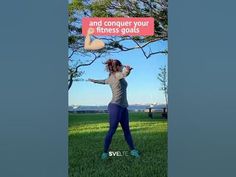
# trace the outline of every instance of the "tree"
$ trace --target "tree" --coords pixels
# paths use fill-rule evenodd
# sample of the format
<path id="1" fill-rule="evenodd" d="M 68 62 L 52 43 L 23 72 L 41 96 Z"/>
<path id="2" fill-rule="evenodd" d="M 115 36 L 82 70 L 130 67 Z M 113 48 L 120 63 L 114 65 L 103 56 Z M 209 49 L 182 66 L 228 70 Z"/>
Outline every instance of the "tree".
<path id="1" fill-rule="evenodd" d="M 159 68 L 160 71 L 157 78 L 159 78 L 157 79 L 161 82 L 161 86 L 160 91 L 161 89 L 164 93 L 164 94 L 166 105 L 166 109 L 168 106 L 168 78 L 167 67 L 165 66 Z"/>
<path id="2" fill-rule="evenodd" d="M 82 67 L 91 65 L 94 61 L 109 54 L 129 51 L 139 49 L 143 54 L 146 59 L 150 58 L 152 55 L 161 54 L 166 54 L 168 50 L 160 51 L 153 51 L 149 44 L 156 43 L 159 41 L 166 41 L 168 37 L 167 29 L 168 25 L 167 13 L 168 1 L 166 0 L 98 0 L 73 0 L 68 6 L 68 12 L 69 16 L 68 27 L 69 31 L 68 36 L 69 57 L 68 82 L 68 89 L 70 89 L 72 85 L 73 81 L 79 81 L 83 73 L 81 70 Z M 84 37 L 82 34 L 82 26 L 81 21 L 83 17 L 154 17 L 154 28 L 155 34 L 152 36 L 138 36 L 134 37 L 128 36 L 119 37 L 115 36 L 104 37 L 98 39 L 102 39 L 106 44 L 104 49 L 97 51 L 87 51 L 83 49 Z M 125 40 L 132 43 L 132 45 L 126 46 Z"/>

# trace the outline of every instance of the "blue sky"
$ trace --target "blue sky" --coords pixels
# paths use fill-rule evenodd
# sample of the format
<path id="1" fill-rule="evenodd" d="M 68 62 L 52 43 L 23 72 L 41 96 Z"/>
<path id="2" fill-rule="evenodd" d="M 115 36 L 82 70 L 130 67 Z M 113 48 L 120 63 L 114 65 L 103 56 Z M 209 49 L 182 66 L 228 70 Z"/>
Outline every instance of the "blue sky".
<path id="1" fill-rule="evenodd" d="M 163 92 L 159 90 L 160 86 L 160 82 L 157 78 L 159 71 L 159 67 L 167 65 L 167 60 L 168 56 L 159 54 L 151 56 L 149 59 L 146 59 L 140 49 L 132 50 L 131 51 L 118 53 L 109 55 L 104 58 L 100 58 L 88 67 L 83 67 L 82 70 L 85 71 L 84 75 L 81 77 L 84 79 L 92 78 L 93 79 L 105 79 L 109 76 L 105 69 L 103 62 L 110 58 L 114 58 L 118 59 L 125 65 L 129 65 L 134 68 L 131 73 L 126 79 L 128 83 L 127 96 L 129 104 L 145 104 L 156 103 L 160 104 L 165 103 L 164 98 Z M 84 81 L 74 82 L 69 92 L 69 105 L 107 105 L 111 99 L 112 95 L 109 85 L 102 85 Z M 167 49 L 167 42 L 160 41 L 150 45 L 152 51 L 156 51 L 160 50 Z M 129 45 L 128 41 L 125 46 Z"/>

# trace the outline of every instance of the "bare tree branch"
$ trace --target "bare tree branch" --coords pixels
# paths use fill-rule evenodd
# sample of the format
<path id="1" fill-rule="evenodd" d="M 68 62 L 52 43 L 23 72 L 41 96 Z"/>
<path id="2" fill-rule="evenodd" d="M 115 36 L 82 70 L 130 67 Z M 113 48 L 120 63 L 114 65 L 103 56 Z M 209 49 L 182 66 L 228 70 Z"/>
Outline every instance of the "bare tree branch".
<path id="1" fill-rule="evenodd" d="M 141 46 L 137 41 L 133 39 L 133 40 L 137 45 L 140 50 L 141 48 L 141 50 L 146 58 L 147 59 L 151 57 L 152 55 L 159 54 L 165 54 L 168 52 L 164 51 L 151 52 L 151 51 L 150 49 L 149 54 L 146 54 L 145 49 L 144 51 L 144 47 L 148 45 L 148 44 L 143 45 Z M 156 42 L 154 41 L 156 40 L 152 41 L 147 42 L 149 43 Z"/>
<path id="2" fill-rule="evenodd" d="M 81 67 L 88 66 L 95 62 L 97 59 L 101 57 L 103 53 L 101 53 L 98 55 L 95 54 L 95 53 L 91 53 L 95 56 L 94 57 L 90 62 L 77 65 L 75 68 L 76 69 L 69 68 L 69 73 L 68 86 L 68 90 L 70 89 L 73 83 L 73 81 L 77 80 L 76 79 L 75 77 L 78 72 L 78 69 Z"/>
<path id="3" fill-rule="evenodd" d="M 168 25 L 167 21 L 168 5 L 168 0 L 156 0 L 152 1 L 148 0 L 132 1 L 133 0 L 122 1 L 118 0 L 116 1 L 104 0 L 94 1 L 88 0 L 78 1 L 78 3 L 75 1 L 69 4 L 69 44 L 68 46 L 71 51 L 68 55 L 69 55 L 69 60 L 71 63 L 69 64 L 68 73 L 69 89 L 74 81 L 78 80 L 82 73 L 79 69 L 80 67 L 89 66 L 105 53 L 109 54 L 132 51 L 136 49 L 140 49 L 145 58 L 147 59 L 154 55 L 159 54 L 166 54 L 168 51 L 152 51 L 150 44 L 160 41 L 165 41 L 168 37 Z M 155 35 L 151 36 L 139 36 L 135 37 L 125 36 L 114 36 L 100 37 L 92 36 L 96 39 L 98 38 L 105 42 L 105 47 L 103 50 L 94 52 L 84 50 L 84 37 L 82 34 L 82 24 L 81 22 L 83 17 L 95 17 L 93 16 L 100 17 L 154 17 L 154 31 Z M 89 56 L 91 56 L 91 54 L 95 56 L 90 62 L 83 61 Z M 131 41 L 135 44 L 130 43 L 126 43 L 125 41 Z"/>

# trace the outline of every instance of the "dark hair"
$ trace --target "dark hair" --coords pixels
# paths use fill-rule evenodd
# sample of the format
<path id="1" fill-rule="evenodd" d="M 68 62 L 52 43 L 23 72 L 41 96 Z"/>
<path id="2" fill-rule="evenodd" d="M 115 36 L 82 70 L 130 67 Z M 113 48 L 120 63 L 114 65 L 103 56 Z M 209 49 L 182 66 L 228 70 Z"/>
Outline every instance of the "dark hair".
<path id="1" fill-rule="evenodd" d="M 109 59 L 104 63 L 106 66 L 106 70 L 111 74 L 116 72 L 119 71 L 118 67 L 121 66 L 122 66 L 122 64 L 119 60 L 115 59 Z"/>

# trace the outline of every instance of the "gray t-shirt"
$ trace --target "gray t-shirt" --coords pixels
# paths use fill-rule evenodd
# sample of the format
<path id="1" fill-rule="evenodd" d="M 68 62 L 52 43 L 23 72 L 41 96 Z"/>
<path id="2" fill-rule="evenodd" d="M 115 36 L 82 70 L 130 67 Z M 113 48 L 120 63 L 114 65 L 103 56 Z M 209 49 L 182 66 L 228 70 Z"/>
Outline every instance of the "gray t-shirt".
<path id="1" fill-rule="evenodd" d="M 107 79 L 103 80 L 94 80 L 95 83 L 104 84 L 109 84 L 110 87 L 112 91 L 112 101 L 111 99 L 110 103 L 114 103 L 119 105 L 123 107 L 128 107 L 127 94 L 126 90 L 128 85 L 128 84 L 125 79 L 125 77 L 130 73 L 126 70 L 122 72 L 116 72 L 115 74 L 111 74 Z"/>

